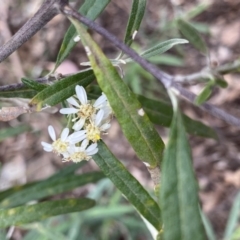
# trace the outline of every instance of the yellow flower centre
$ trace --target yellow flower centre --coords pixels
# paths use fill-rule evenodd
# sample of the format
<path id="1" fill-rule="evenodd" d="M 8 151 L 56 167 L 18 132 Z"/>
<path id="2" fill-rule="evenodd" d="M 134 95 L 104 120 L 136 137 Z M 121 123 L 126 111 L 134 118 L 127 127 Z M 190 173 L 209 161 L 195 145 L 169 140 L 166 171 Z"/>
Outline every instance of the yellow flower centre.
<path id="1" fill-rule="evenodd" d="M 81 162 L 83 160 L 88 160 L 92 157 L 87 156 L 86 153 L 82 152 L 76 152 L 74 153 L 70 156 L 70 158 L 71 160 L 76 163 L 79 162 Z"/>
<path id="2" fill-rule="evenodd" d="M 79 109 L 78 116 L 80 118 L 89 118 L 94 114 L 96 110 L 93 106 L 94 105 L 88 104 L 84 104 L 82 105 L 81 105 Z"/>
<path id="3" fill-rule="evenodd" d="M 53 142 L 52 147 L 53 145 L 53 151 L 58 154 L 60 154 L 66 152 L 69 145 L 67 142 L 63 142 L 60 138 L 58 139 L 57 140 Z"/>
<path id="4" fill-rule="evenodd" d="M 101 139 L 100 134 L 100 129 L 96 126 L 92 124 L 88 124 L 86 127 L 87 134 L 87 138 L 89 141 L 96 142 Z"/>

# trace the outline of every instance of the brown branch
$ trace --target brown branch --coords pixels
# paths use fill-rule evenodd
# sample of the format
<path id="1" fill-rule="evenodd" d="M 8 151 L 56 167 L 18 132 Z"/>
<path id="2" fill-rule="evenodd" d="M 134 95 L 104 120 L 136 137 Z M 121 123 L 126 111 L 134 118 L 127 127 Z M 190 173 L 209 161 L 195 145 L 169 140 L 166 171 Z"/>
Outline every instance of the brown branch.
<path id="1" fill-rule="evenodd" d="M 45 0 L 38 11 L 36 13 L 32 18 L 27 21 L 11 39 L 2 46 L 0 48 L 0 63 L 10 55 L 24 43 L 28 40 L 37 32 L 44 26 L 54 17 L 59 13 L 58 7 L 68 3 L 68 0 Z"/>
<path id="2" fill-rule="evenodd" d="M 155 66 L 150 63 L 144 59 L 132 49 L 127 46 L 113 35 L 99 25 L 83 16 L 73 9 L 68 6 L 63 6 L 61 9 L 64 15 L 69 16 L 79 21 L 95 31 L 107 39 L 118 48 L 130 57 L 155 77 L 167 88 L 171 87 L 175 89 L 179 92 L 181 96 L 192 102 L 195 100 L 196 95 L 188 91 L 173 81 L 174 77 L 169 75 L 166 73 L 160 70 Z M 208 112 L 212 115 L 223 120 L 228 123 L 236 126 L 240 128 L 240 119 L 208 103 L 204 103 L 200 108 Z"/>

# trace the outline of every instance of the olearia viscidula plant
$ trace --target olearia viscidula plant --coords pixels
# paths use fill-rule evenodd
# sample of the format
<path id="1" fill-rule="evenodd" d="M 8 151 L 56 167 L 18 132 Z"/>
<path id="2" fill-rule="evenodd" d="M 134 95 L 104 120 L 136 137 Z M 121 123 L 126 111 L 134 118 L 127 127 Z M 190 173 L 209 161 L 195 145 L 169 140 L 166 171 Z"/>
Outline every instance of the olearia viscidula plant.
<path id="1" fill-rule="evenodd" d="M 51 126 L 48 127 L 48 131 L 53 143 L 51 144 L 44 142 L 42 142 L 43 149 L 48 152 L 53 152 L 58 155 L 61 156 L 63 161 L 72 161 L 76 163 L 85 160 L 91 159 L 91 156 L 98 152 L 97 141 L 101 139 L 101 133 L 105 133 L 111 127 L 110 123 L 112 112 L 111 108 L 106 97 L 104 93 L 99 97 L 96 101 L 87 99 L 87 94 L 85 90 L 82 86 L 77 85 L 75 89 L 77 97 L 71 97 L 67 99 L 67 102 L 72 105 L 72 107 L 66 108 L 62 108 L 59 112 L 63 114 L 67 114 L 74 123 L 72 127 L 73 133 L 69 135 L 70 130 L 67 126 L 62 132 L 60 138 L 56 138 L 56 134 L 53 127 Z"/>
<path id="2" fill-rule="evenodd" d="M 102 223 L 109 214 L 117 219 L 119 215 L 136 210 L 141 217 L 136 221 L 143 221 L 150 233 L 149 239 L 180 240 L 195 240 L 216 239 L 209 222 L 199 206 L 198 187 L 192 163 L 191 151 L 186 133 L 217 140 L 218 136 L 212 128 L 181 113 L 178 101 L 179 96 L 187 99 L 212 115 L 240 128 L 240 120 L 207 102 L 215 87 L 227 88 L 224 74 L 238 71 L 240 64 L 239 59 L 231 64 L 212 67 L 208 66 L 199 72 L 184 76 L 173 76 L 161 70 L 159 66 L 151 63 L 152 57 L 157 57 L 177 45 L 183 51 L 182 45 L 190 44 L 210 62 L 210 51 L 198 31 L 191 23 L 191 14 L 174 16 L 171 22 L 164 27 L 171 27 L 176 35 L 178 29 L 185 39 L 179 37 L 162 41 L 137 54 L 131 47 L 140 29 L 147 2 L 146 0 L 133 0 L 123 42 L 93 21 L 101 14 L 111 1 L 107 0 L 85 0 L 78 10 L 71 7 L 67 0 L 45 0 L 37 12 L 10 40 L 0 47 L 0 63 L 5 59 L 38 31 L 56 15 L 61 14 L 70 20 L 72 24 L 65 35 L 57 56 L 55 66 L 46 76 L 36 79 L 21 76 L 22 84 L 10 85 L 0 87 L 0 98 L 21 98 L 28 99 L 28 105 L 2 107 L 0 111 L 0 120 L 5 122 L 13 120 L 22 114 L 41 111 L 61 103 L 63 107 L 59 111 L 67 122 L 60 134 L 56 133 L 53 125 L 48 126 L 48 132 L 52 142 L 41 142 L 44 151 L 58 155 L 63 163 L 64 168 L 47 179 L 0 192 L 0 227 L 4 228 L 23 225 L 30 228 L 34 226 L 29 224 L 54 216 L 68 213 L 86 211 L 78 214 L 78 223 L 69 222 L 69 231 L 65 227 L 59 227 L 60 238 L 69 239 L 88 239 L 88 234 L 80 230 L 80 225 L 86 221 L 81 218 L 91 218 L 100 212 Z M 114 155 L 102 140 L 102 135 L 109 133 L 113 117 L 117 120 L 124 135 L 140 160 L 146 165 L 154 185 L 153 194 L 149 193 L 143 186 Z M 99 206 L 99 198 L 90 194 L 87 198 L 76 198 L 56 200 L 49 200 L 50 197 L 89 183 L 94 183 L 107 177 L 134 208 L 127 209 L 119 202 L 119 209 L 126 209 L 120 213 L 116 211 L 107 212 L 107 207 Z M 128 87 L 123 67 L 125 64 L 127 69 L 134 62 L 139 63 L 138 70 L 148 78 L 153 78 L 161 82 L 151 87 L 155 90 L 161 89 L 161 96 L 154 100 L 150 97 L 137 94 Z M 68 56 L 76 44 L 82 44 L 89 61 L 79 64 L 89 68 L 66 76 L 56 71 Z M 97 32 L 121 51 L 115 59 L 109 59 L 88 32 L 87 27 Z M 238 222 L 235 209 L 239 210 L 239 196 L 230 215 L 225 235 L 225 240 L 236 234 L 235 230 Z M 89 160 L 94 160 L 100 170 L 82 174 L 75 174 L 76 170 L 83 166 Z M 10 128 L 0 134 L 1 139 L 31 130 L 27 125 L 14 131 Z M 187 84 L 205 84 L 198 97 L 183 86 Z M 166 146 L 154 125 L 170 128 Z M 106 224 L 101 227 L 101 239 L 117 239 L 111 237 L 111 228 L 106 229 Z M 96 232 L 93 239 L 99 239 L 99 232 Z M 115 196 L 109 205 L 113 206 L 116 201 Z M 132 234 L 129 230 L 129 239 L 135 239 Z M 33 201 L 37 202 L 31 206 L 26 204 Z M 66 161 L 75 163 L 66 166 Z M 135 81 L 131 86 L 137 86 Z M 97 211 L 92 212 L 94 206 Z M 110 235 L 106 238 L 106 232 Z M 96 186 L 103 184 L 99 182 Z"/>

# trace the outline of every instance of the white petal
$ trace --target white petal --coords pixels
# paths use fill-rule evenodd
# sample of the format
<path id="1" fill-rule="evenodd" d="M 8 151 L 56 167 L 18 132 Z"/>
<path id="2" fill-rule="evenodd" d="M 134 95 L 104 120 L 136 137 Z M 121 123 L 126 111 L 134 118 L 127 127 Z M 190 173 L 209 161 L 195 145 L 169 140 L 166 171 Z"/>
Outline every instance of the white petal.
<path id="1" fill-rule="evenodd" d="M 110 128 L 111 124 L 107 123 L 103 124 L 100 128 L 100 131 L 105 131 Z"/>
<path id="2" fill-rule="evenodd" d="M 76 122 L 73 126 L 72 128 L 76 131 L 77 131 L 81 130 L 85 123 L 85 118 L 82 118 Z"/>
<path id="3" fill-rule="evenodd" d="M 48 148 L 44 147 L 43 150 L 47 152 L 52 152 L 53 149 Z"/>
<path id="4" fill-rule="evenodd" d="M 60 113 L 63 114 L 73 114 L 78 112 L 80 110 L 73 108 L 62 108 L 61 110 L 60 108 Z"/>
<path id="5" fill-rule="evenodd" d="M 77 85 L 75 89 L 77 96 L 81 103 L 82 104 L 87 104 L 87 95 L 85 89 L 81 86 Z"/>
<path id="6" fill-rule="evenodd" d="M 80 106 L 78 102 L 77 102 L 75 98 L 71 97 L 67 99 L 67 102 L 73 105 L 74 106 L 79 108 Z"/>
<path id="7" fill-rule="evenodd" d="M 61 134 L 61 139 L 64 143 L 65 142 L 69 134 L 69 128 L 64 128 L 64 129 Z"/>
<path id="8" fill-rule="evenodd" d="M 68 137 L 68 142 L 69 140 L 70 144 L 74 144 L 79 142 L 86 138 L 86 130 L 82 130 L 82 131 L 75 132 Z"/>
<path id="9" fill-rule="evenodd" d="M 89 150 L 89 149 L 91 146 L 86 150 L 87 155 L 91 156 L 92 155 L 96 154 L 98 152 L 98 148 L 96 147 L 93 148 Z"/>
<path id="10" fill-rule="evenodd" d="M 95 102 L 93 106 L 96 108 L 98 108 L 103 104 L 107 102 L 107 99 L 105 95 L 103 95 L 99 97 Z"/>
<path id="11" fill-rule="evenodd" d="M 97 149 L 97 143 L 93 143 L 95 144 L 92 144 L 88 147 L 86 151 L 89 152 L 87 151 L 91 151 L 95 149 L 96 147 Z"/>
<path id="12" fill-rule="evenodd" d="M 52 125 L 48 126 L 48 131 L 50 136 L 53 141 L 56 141 L 56 135 L 53 127 L 51 126 Z"/>
<path id="13" fill-rule="evenodd" d="M 104 115 L 104 111 L 100 109 L 97 114 L 95 120 L 95 125 L 98 126 L 99 126 L 99 125 L 102 120 Z"/>
<path id="14" fill-rule="evenodd" d="M 81 145 L 81 149 L 83 152 L 86 148 L 89 142 L 88 139 L 84 139 Z"/>
<path id="15" fill-rule="evenodd" d="M 48 143 L 44 142 L 41 142 L 41 145 L 44 147 L 50 147 L 48 148 L 52 147 L 52 145 Z"/>

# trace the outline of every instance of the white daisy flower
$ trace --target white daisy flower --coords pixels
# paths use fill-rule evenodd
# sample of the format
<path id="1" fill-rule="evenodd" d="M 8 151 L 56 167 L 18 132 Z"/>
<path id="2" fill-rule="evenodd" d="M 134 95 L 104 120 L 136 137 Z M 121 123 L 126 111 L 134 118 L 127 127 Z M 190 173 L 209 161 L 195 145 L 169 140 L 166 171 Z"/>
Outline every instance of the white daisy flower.
<path id="1" fill-rule="evenodd" d="M 92 144 L 88 146 L 89 141 L 86 138 L 82 143 L 80 147 L 75 146 L 71 146 L 68 151 L 68 153 L 64 155 L 63 161 L 71 161 L 76 162 L 74 163 L 80 162 L 84 160 L 89 160 L 93 157 L 91 156 L 95 154 L 98 152 L 97 143 Z"/>
<path id="2" fill-rule="evenodd" d="M 87 138 L 89 141 L 96 142 L 102 138 L 100 136 L 101 132 L 106 132 L 106 130 L 110 128 L 111 124 L 110 125 L 109 121 L 105 121 L 104 116 L 104 110 L 100 109 L 97 114 L 93 116 L 90 122 L 90 123 L 85 126 Z"/>
<path id="3" fill-rule="evenodd" d="M 86 130 L 79 131 L 75 132 L 70 135 L 69 134 L 69 128 L 64 128 L 59 139 L 56 138 L 56 134 L 54 129 L 51 125 L 48 127 L 48 131 L 51 138 L 53 142 L 52 144 L 44 142 L 41 142 L 42 145 L 44 150 L 48 152 L 53 152 L 57 154 L 58 155 L 67 153 L 68 149 L 70 146 L 80 142 L 81 141 L 86 138 Z"/>
<path id="4" fill-rule="evenodd" d="M 77 118 L 76 118 L 72 121 L 76 121 L 74 125 L 73 124 L 73 128 L 75 131 L 79 131 L 84 125 L 87 119 L 91 119 L 93 115 L 97 113 L 100 109 L 103 109 L 105 113 L 104 116 L 105 119 L 109 117 L 112 112 L 110 107 L 108 103 L 107 97 L 103 93 L 95 102 L 87 99 L 87 95 L 85 89 L 81 86 L 77 85 L 75 89 L 78 100 L 78 101 L 73 97 L 68 98 L 67 101 L 74 107 L 68 108 L 64 108 L 60 110 L 60 113 L 65 114 L 77 114 Z"/>

